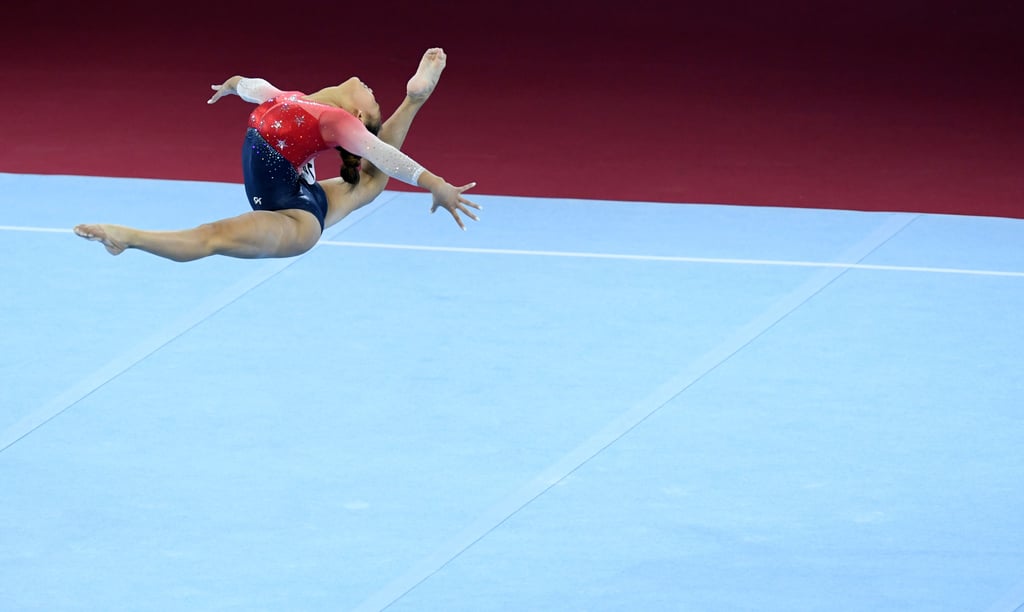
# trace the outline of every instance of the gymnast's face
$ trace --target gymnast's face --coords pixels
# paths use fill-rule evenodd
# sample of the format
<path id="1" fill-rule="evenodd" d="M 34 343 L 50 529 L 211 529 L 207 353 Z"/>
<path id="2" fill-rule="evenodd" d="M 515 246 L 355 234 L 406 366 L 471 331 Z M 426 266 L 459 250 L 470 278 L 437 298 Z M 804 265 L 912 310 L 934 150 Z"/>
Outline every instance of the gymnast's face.
<path id="1" fill-rule="evenodd" d="M 379 125 L 381 121 L 380 107 L 375 98 L 371 89 L 357 77 L 353 77 L 341 84 L 341 86 L 352 104 L 354 113 L 367 125 Z"/>

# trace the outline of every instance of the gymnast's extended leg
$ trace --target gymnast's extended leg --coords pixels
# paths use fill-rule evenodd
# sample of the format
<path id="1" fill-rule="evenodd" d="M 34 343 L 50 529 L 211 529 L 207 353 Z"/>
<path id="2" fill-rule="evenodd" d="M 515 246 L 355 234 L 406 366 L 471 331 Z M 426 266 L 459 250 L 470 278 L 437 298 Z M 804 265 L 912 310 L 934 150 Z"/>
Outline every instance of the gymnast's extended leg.
<path id="1" fill-rule="evenodd" d="M 173 231 L 150 231 L 109 224 L 85 224 L 74 227 L 75 234 L 88 239 L 102 242 L 111 254 L 117 255 L 131 247 L 179 262 L 191 261 L 216 254 L 240 258 L 288 257 L 300 254 L 312 248 L 320 237 L 320 228 L 315 216 L 304 210 L 289 209 L 280 211 L 251 211 L 238 216 L 201 225 L 192 229 Z"/>

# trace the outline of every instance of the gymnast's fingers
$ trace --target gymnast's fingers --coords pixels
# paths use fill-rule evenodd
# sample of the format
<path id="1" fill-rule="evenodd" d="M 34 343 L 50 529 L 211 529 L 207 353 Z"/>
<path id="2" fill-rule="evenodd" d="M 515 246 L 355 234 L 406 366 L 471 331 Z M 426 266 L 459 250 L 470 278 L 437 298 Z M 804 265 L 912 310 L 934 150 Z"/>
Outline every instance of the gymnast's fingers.
<path id="1" fill-rule="evenodd" d="M 459 215 L 459 210 L 454 207 L 448 209 L 453 218 L 460 228 L 464 231 L 466 230 L 464 223 Z"/>
<path id="2" fill-rule="evenodd" d="M 225 95 L 223 86 L 219 85 L 212 85 L 211 88 L 215 92 L 212 96 L 208 101 L 208 104 L 213 104 L 218 100 Z"/>
<path id="3" fill-rule="evenodd" d="M 460 197 L 459 200 L 460 203 L 468 206 L 478 210 L 483 210 L 481 206 L 465 198 Z"/>
<path id="4" fill-rule="evenodd" d="M 458 209 L 463 213 L 470 218 L 475 221 L 479 221 L 479 218 L 471 211 L 464 206 L 465 203 L 473 207 L 473 204 L 466 200 L 461 200 L 459 206 L 458 204 Z"/>

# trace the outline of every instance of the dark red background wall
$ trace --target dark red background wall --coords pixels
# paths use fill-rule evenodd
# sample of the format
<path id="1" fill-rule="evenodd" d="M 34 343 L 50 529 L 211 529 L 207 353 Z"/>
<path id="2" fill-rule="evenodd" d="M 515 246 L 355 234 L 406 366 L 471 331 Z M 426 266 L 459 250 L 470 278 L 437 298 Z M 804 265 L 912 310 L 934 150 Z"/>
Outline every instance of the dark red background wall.
<path id="1" fill-rule="evenodd" d="M 454 182 L 478 180 L 480 193 L 682 202 L 733 203 L 1024 216 L 1024 11 L 1017 2 L 963 2 L 914 0 L 702 2 L 533 0 L 496 4 L 468 0 L 352 2 L 194 1 L 154 6 L 119 0 L 97 7 L 59 0 L 9 8 L 0 26 L 4 93 L 0 125 L 0 171 L 240 181 L 238 152 L 248 106 L 235 98 L 208 107 L 209 85 L 235 73 L 265 77 L 281 87 L 311 90 L 356 74 L 373 86 L 385 110 L 395 107 L 422 50 L 441 44 L 449 52 L 449 68 L 433 100 L 417 120 L 406 148 L 417 159 Z M 335 171 L 330 157 L 318 167 L 321 175 Z"/>

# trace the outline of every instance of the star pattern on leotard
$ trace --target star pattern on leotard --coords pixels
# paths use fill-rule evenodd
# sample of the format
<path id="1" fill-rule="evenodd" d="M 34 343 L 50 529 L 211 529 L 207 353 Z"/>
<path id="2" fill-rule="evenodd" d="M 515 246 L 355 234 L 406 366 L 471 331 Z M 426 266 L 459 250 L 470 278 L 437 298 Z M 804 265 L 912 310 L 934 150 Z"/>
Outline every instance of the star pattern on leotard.
<path id="1" fill-rule="evenodd" d="M 306 103 L 299 94 L 288 94 L 280 96 L 254 111 L 250 119 L 250 126 L 256 128 L 267 144 L 293 165 L 298 175 L 303 175 L 303 165 L 315 155 L 327 148 L 319 129 L 319 106 L 306 107 Z"/>

